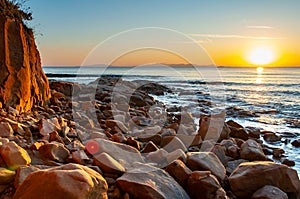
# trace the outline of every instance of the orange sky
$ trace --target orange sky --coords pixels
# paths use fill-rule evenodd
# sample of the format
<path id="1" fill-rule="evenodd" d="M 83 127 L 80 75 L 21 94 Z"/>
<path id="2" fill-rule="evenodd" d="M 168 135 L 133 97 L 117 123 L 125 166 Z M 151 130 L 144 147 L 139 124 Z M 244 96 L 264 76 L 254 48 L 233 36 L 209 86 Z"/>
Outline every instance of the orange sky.
<path id="1" fill-rule="evenodd" d="M 81 65 L 96 46 L 115 35 L 134 28 L 153 27 L 167 28 L 184 34 L 197 42 L 204 47 L 211 59 L 216 65 L 229 66 L 257 66 L 248 57 L 257 48 L 264 46 L 268 48 L 274 56 L 270 62 L 263 66 L 300 66 L 300 36 L 299 13 L 300 1 L 284 1 L 278 0 L 228 1 L 220 0 L 187 2 L 178 0 L 168 1 L 161 1 L 157 0 L 132 2 L 118 0 L 114 1 L 71 1 L 61 1 L 57 7 L 57 1 L 48 1 L 33 0 L 26 2 L 32 11 L 34 20 L 29 24 L 34 30 L 37 36 L 37 44 L 42 57 L 43 66 L 50 66 Z M 135 65 L 151 63 L 162 63 L 179 64 L 183 61 L 176 56 L 160 51 L 143 55 L 139 52 L 135 57 L 130 54 L 117 61 L 119 65 Z M 183 43 L 178 42 L 177 46 L 172 44 L 173 49 L 183 49 L 192 57 L 202 56 L 185 47 Z M 112 46 L 108 46 L 107 51 L 98 56 L 103 57 L 104 60 L 113 54 L 117 45 L 122 46 L 122 41 Z M 129 37 L 127 41 L 134 42 L 144 40 L 148 37 L 142 34 L 134 37 Z M 171 46 L 172 39 L 157 35 L 157 43 L 160 39 L 167 40 Z M 93 64 L 102 64 L 99 59 Z M 206 63 L 194 63 L 200 65 Z"/>

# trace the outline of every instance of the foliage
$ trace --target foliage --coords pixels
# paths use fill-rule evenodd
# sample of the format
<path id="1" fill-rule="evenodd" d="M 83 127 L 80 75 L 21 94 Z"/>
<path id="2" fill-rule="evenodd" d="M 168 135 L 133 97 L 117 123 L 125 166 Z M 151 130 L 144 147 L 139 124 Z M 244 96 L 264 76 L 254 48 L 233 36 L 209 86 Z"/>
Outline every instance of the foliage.
<path id="1" fill-rule="evenodd" d="M 21 6 L 27 1 L 25 0 L 18 1 L 16 0 L 0 0 L 0 15 L 13 19 L 19 22 L 23 22 L 25 20 L 32 20 L 32 13 L 28 10 L 31 8 L 27 8 L 25 9 Z"/>

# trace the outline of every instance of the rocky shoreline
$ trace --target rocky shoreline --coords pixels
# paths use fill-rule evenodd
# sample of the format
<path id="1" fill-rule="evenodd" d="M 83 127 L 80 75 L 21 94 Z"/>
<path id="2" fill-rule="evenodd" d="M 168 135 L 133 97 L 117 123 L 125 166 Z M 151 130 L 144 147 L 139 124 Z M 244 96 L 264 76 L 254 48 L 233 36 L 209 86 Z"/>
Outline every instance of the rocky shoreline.
<path id="1" fill-rule="evenodd" d="M 167 111 L 165 105 L 157 101 L 151 95 L 162 95 L 170 90 L 163 86 L 144 81 L 125 81 L 118 77 L 103 77 L 88 85 L 81 85 L 73 83 L 50 81 L 51 97 L 49 106 L 35 106 L 31 112 L 20 113 L 14 108 L 1 109 L 0 118 L 0 156 L 0 186 L 1 198 L 111 198 L 115 199 L 128 198 L 238 198 L 300 198 L 300 182 L 297 172 L 291 168 L 295 162 L 286 158 L 282 149 L 263 146 L 262 138 L 267 142 L 286 141 L 273 132 L 263 131 L 253 128 L 246 128 L 231 120 L 227 122 L 224 114 L 200 116 L 199 124 L 195 124 L 195 118 L 188 112 L 179 113 Z M 292 138 L 294 147 L 299 147 L 300 140 Z M 272 155 L 282 163 L 276 163 L 267 155 Z"/>

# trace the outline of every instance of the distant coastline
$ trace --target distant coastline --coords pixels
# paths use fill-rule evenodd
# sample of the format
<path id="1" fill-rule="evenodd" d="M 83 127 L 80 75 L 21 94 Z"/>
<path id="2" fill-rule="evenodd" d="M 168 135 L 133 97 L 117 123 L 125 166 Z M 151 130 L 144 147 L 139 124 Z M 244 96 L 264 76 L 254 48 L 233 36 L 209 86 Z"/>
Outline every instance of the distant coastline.
<path id="1" fill-rule="evenodd" d="M 114 65 L 110 65 L 108 66 L 104 64 L 99 64 L 97 65 L 79 66 L 71 66 L 73 65 L 67 66 L 62 65 L 60 66 L 57 65 L 53 66 L 41 66 L 44 68 L 59 68 L 63 67 L 70 68 L 78 68 L 82 67 L 91 68 L 105 68 L 107 67 L 120 68 L 124 67 L 133 68 L 137 66 Z M 212 65 L 201 65 L 183 64 L 165 64 L 163 63 L 160 65 L 164 65 L 176 68 L 180 68 L 201 67 L 216 67 Z M 218 68 L 255 68 L 259 66 L 257 66 L 216 66 Z M 300 68 L 300 66 L 262 66 L 265 68 Z M 143 67 L 158 67 L 160 66 L 159 64 L 157 65 L 147 65 Z"/>

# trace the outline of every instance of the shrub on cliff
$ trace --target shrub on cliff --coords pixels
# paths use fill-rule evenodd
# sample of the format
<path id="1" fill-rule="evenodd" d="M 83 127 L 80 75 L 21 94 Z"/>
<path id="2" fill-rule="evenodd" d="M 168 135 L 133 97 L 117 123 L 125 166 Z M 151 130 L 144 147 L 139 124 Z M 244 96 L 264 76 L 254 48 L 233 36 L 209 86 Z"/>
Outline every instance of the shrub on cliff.
<path id="1" fill-rule="evenodd" d="M 25 9 L 26 10 L 22 9 L 22 4 L 26 3 L 25 2 L 25 0 L 23 0 L 19 2 L 15 0 L 0 0 L 0 15 L 4 16 L 5 17 L 13 19 L 19 22 L 23 22 L 23 20 L 32 20 L 32 14 L 29 10 L 29 8 Z"/>

